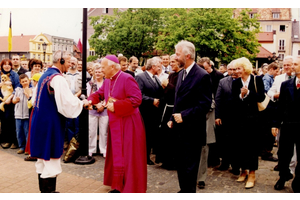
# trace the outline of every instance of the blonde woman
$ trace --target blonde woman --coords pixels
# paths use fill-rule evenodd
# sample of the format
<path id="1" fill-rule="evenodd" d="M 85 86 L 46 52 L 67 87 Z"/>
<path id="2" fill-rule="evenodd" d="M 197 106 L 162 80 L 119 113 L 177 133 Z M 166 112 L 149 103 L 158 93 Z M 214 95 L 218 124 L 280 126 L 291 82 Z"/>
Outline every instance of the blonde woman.
<path id="1" fill-rule="evenodd" d="M 236 151 L 236 156 L 237 166 L 242 169 L 239 177 L 236 181 L 241 182 L 247 181 L 245 187 L 248 189 L 254 187 L 255 181 L 255 172 L 258 168 L 258 151 L 259 153 L 258 145 L 260 128 L 259 123 L 258 117 L 259 113 L 257 105 L 257 102 L 261 102 L 265 99 L 264 92 L 264 87 L 263 82 L 261 77 L 252 75 L 253 68 L 251 62 L 247 58 L 243 57 L 236 60 L 235 64 L 237 67 L 237 72 L 240 78 L 233 81 L 232 86 L 232 90 L 233 96 L 235 103 L 234 112 L 236 127 L 235 137 Z M 255 87 L 255 83 L 257 88 L 257 93 Z"/>

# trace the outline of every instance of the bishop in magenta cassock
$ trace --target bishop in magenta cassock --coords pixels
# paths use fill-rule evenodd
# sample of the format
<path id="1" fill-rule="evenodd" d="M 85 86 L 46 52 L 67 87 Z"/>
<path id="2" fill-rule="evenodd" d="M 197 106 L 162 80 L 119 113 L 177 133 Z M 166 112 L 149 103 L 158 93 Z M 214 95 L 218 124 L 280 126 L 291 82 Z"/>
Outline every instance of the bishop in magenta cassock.
<path id="1" fill-rule="evenodd" d="M 85 101 L 85 105 L 90 107 L 95 104 L 96 104 L 105 99 L 107 109 L 109 118 L 109 127 L 107 141 L 107 153 L 105 162 L 104 177 L 104 185 L 108 185 L 112 188 L 111 192 L 132 193 L 141 193 L 146 192 L 147 186 L 147 171 L 146 148 L 146 142 L 144 124 L 139 110 L 139 106 L 142 101 L 142 95 L 137 83 L 131 75 L 120 71 L 119 62 L 116 56 L 112 55 L 108 55 L 102 60 L 101 65 L 104 74 L 106 78 L 101 88 L 96 92 L 90 95 L 90 97 Z"/>

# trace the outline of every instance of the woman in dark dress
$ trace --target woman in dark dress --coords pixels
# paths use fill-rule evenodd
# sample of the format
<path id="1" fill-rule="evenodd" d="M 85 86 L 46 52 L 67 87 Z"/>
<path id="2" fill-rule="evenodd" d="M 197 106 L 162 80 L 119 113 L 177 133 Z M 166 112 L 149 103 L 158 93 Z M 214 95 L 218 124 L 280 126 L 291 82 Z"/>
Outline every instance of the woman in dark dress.
<path id="1" fill-rule="evenodd" d="M 14 114 L 14 105 L 11 101 L 13 97 L 13 95 L 11 95 L 6 101 L 4 107 L 4 112 L 0 110 L 1 120 L 1 137 L 0 142 L 2 147 L 5 148 L 9 148 L 9 147 L 14 149 L 18 148 L 18 143 L 16 135 L 16 130 Z M 8 59 L 3 59 L 0 65 L 1 69 L 1 73 L 8 75 L 12 84 L 14 91 L 16 87 L 21 87 L 18 74 L 12 70 L 12 62 Z M 0 83 L 0 88 L 2 87 L 4 83 Z M 2 97 L 2 92 L 1 95 Z"/>
<path id="2" fill-rule="evenodd" d="M 245 187 L 246 189 L 254 187 L 255 179 L 255 172 L 258 168 L 258 154 L 259 150 L 258 146 L 259 138 L 259 133 L 260 127 L 258 117 L 259 113 L 257 105 L 258 102 L 262 102 L 265 98 L 264 93 L 264 87 L 263 82 L 261 77 L 257 76 L 256 77 L 251 74 L 253 69 L 252 65 L 248 59 L 243 57 L 236 60 L 235 64 L 237 67 L 237 72 L 240 78 L 233 81 L 232 86 L 232 90 L 234 101 L 234 114 L 236 126 L 235 138 L 236 158 L 238 167 L 242 169 L 241 173 L 237 181 L 239 182 L 243 182 L 247 179 Z M 255 85 L 255 81 L 256 83 L 257 90 L 256 92 Z"/>

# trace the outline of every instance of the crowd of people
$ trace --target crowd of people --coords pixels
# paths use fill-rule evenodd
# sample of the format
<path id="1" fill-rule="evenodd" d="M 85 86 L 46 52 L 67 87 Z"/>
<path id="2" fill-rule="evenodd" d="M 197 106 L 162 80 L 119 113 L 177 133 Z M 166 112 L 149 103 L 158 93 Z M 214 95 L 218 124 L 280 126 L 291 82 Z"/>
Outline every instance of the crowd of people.
<path id="1" fill-rule="evenodd" d="M 147 165 L 158 165 L 167 170 L 177 170 L 180 189 L 180 193 L 196 192 L 196 188 L 205 188 L 208 167 L 215 167 L 219 170 L 228 170 L 238 176 L 237 182 L 245 182 L 245 189 L 254 188 L 256 179 L 255 173 L 258 169 L 259 157 L 264 160 L 278 163 L 273 170 L 279 171 L 279 178 L 273 189 L 280 190 L 284 188 L 285 182 L 293 178 L 292 188 L 294 192 L 300 192 L 299 168 L 297 164 L 300 138 L 295 131 L 300 122 L 297 112 L 300 108 L 296 101 L 300 98 L 298 90 L 300 83 L 300 57 L 285 56 L 282 70 L 277 63 L 263 64 L 259 72 L 253 69 L 251 62 L 245 57 L 235 59 L 227 65 L 221 64 L 218 70 L 207 56 L 195 61 L 195 46 L 187 41 L 181 41 L 175 47 L 175 54 L 171 55 L 166 54 L 148 59 L 145 67 L 140 67 L 138 58 L 133 56 L 128 59 L 122 55 L 108 55 L 97 62 L 87 62 L 87 99 L 81 102 L 82 62 L 66 52 L 57 51 L 54 55 L 53 66 L 43 64 L 39 59 L 29 59 L 27 70 L 25 62 L 21 64 L 19 55 L 13 55 L 12 60 L 3 59 L 1 63 L 1 74 L 7 76 L 8 80 L 1 76 L 0 86 L 4 104 L 0 105 L 1 113 L 1 136 L 0 141 L 2 148 L 19 148 L 17 154 L 28 154 L 24 161 L 36 161 L 36 170 L 39 175 L 39 184 L 41 192 L 55 192 L 56 177 L 61 171 L 60 158 L 73 137 L 80 133 L 79 116 L 83 107 L 89 110 L 89 157 L 99 153 L 105 158 L 104 184 L 111 186 L 113 192 L 147 192 Z M 259 110 L 258 103 L 270 99 L 265 109 Z M 278 146 L 278 159 L 272 155 L 274 143 Z"/>

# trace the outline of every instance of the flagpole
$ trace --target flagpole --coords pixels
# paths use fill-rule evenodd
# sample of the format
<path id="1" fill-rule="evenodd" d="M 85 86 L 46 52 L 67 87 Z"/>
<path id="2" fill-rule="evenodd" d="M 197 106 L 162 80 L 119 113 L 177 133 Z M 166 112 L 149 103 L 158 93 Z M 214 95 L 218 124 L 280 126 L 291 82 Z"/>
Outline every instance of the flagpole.
<path id="1" fill-rule="evenodd" d="M 11 55 L 12 45 L 12 32 L 11 21 L 11 17 L 12 13 L 10 11 L 10 19 L 9 26 L 8 41 L 8 47 L 9 59 L 11 59 Z"/>

